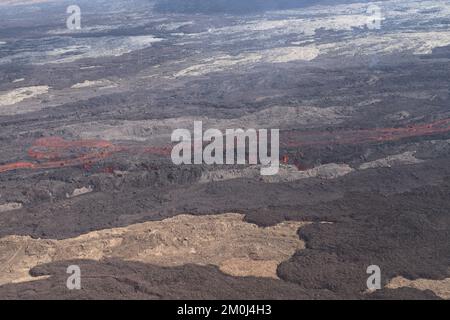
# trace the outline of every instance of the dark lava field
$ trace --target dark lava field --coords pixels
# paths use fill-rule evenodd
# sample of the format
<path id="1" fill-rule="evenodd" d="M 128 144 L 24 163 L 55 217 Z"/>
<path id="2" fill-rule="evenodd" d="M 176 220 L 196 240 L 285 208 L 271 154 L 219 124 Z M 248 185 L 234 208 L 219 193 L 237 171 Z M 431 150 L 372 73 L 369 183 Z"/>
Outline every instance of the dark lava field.
<path id="1" fill-rule="evenodd" d="M 439 299 L 450 299 L 450 0 L 325 1 L 247 1 L 215 1 L 186 0 L 182 6 L 178 0 L 76 0 L 81 12 L 81 29 L 72 30 L 66 26 L 67 8 L 73 1 L 12 1 L 0 2 L 0 299 Z M 193 129 L 194 121 L 202 121 L 204 128 L 280 129 L 280 171 L 274 176 L 261 176 L 259 165 L 173 164 L 171 133 L 177 129 Z M 73 265 L 81 267 L 81 290 L 67 289 L 67 267 Z M 376 265 L 381 271 L 381 288 L 369 289 L 367 267 Z"/>

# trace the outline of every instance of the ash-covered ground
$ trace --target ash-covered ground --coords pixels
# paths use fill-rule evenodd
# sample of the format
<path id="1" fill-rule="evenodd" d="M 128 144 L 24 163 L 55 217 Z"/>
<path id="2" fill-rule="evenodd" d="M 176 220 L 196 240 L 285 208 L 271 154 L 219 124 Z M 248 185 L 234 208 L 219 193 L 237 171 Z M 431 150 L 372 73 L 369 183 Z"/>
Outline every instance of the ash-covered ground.
<path id="1" fill-rule="evenodd" d="M 212 7 L 201 6 L 202 1 L 186 1 L 186 8 L 175 5 L 180 1 L 120 0 L 76 1 L 81 9 L 81 30 L 69 30 L 66 25 L 68 1 L 21 1 L 0 3 L 0 257 L 0 299 L 342 299 L 450 299 L 450 1 L 389 0 L 380 2 L 324 1 L 319 3 L 284 1 L 281 7 L 255 5 L 224 9 L 222 0 Z M 171 133 L 178 128 L 192 129 L 194 121 L 203 121 L 204 128 L 280 128 L 280 172 L 275 176 L 261 176 L 258 165 L 174 165 L 171 159 Z M 82 290 L 68 290 L 66 269 L 79 264 L 82 274 Z M 381 267 L 381 290 L 367 290 L 367 267 L 373 265 Z M 381 10 L 380 26 L 376 28 L 369 19 L 374 5 Z"/>

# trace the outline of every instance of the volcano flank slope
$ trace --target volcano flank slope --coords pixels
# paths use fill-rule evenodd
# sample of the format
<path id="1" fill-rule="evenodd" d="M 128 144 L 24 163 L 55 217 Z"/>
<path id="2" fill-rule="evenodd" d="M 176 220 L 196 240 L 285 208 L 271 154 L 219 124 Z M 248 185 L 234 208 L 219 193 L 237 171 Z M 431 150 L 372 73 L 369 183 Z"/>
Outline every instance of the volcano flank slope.
<path id="1" fill-rule="evenodd" d="M 318 6 L 268 7 L 248 11 L 172 9 L 176 1 L 94 1 L 79 1 L 83 13 L 82 28 L 76 31 L 66 29 L 66 1 L 1 6 L 0 18 L 0 296 L 5 299 L 450 299 L 450 242 L 450 2 L 391 0 L 376 3 L 384 14 L 380 29 L 367 28 L 367 2 L 325 2 Z M 193 130 L 194 121 L 202 121 L 204 129 L 280 129 L 280 167 L 277 175 L 261 177 L 259 165 L 175 165 L 171 159 L 171 133 L 177 129 Z M 78 265 L 82 273 L 82 290 L 66 289 L 69 265 Z M 367 267 L 374 265 L 381 267 L 381 290 L 367 290 Z"/>

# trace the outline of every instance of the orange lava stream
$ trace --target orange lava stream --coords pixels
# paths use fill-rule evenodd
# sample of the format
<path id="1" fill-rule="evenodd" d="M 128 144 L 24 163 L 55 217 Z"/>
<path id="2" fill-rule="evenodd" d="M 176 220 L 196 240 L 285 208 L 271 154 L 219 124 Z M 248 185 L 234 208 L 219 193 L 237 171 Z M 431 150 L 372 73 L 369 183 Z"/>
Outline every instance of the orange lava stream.
<path id="1" fill-rule="evenodd" d="M 137 145 L 122 145 L 103 140 L 78 140 L 72 141 L 57 137 L 49 137 L 36 140 L 28 150 L 26 155 L 35 161 L 22 161 L 0 165 L 0 173 L 21 169 L 47 169 L 82 165 L 87 169 L 93 164 L 110 157 L 117 152 L 137 153 L 146 153 L 164 156 L 170 155 L 172 147 L 148 147 Z M 321 145 L 346 144 L 359 144 L 371 142 L 392 141 L 404 138 L 450 132 L 450 119 L 443 119 L 431 123 L 408 126 L 409 127 L 350 130 L 346 130 L 306 132 L 283 132 L 281 146 L 286 147 L 299 147 Z M 283 163 L 289 160 L 283 158 Z"/>
<path id="2" fill-rule="evenodd" d="M 450 132 L 450 119 L 443 119 L 431 123 L 395 128 L 380 128 L 372 129 L 350 130 L 338 130 L 327 132 L 285 132 L 282 136 L 282 141 L 281 145 L 287 147 L 296 147 L 320 145 L 345 144 L 360 144 L 372 142 L 382 142 L 399 140 L 405 138 L 430 135 L 434 134 Z"/>
<path id="3" fill-rule="evenodd" d="M 62 167 L 79 166 L 77 165 L 89 166 L 104 159 L 111 157 L 114 153 L 123 152 L 148 153 L 162 155 L 166 155 L 170 154 L 170 149 L 166 148 L 145 147 L 135 146 L 126 146 L 116 145 L 109 141 L 101 140 L 79 140 L 73 141 L 65 140 L 59 137 L 49 137 L 36 140 L 28 150 L 27 154 L 31 158 L 38 161 L 30 162 L 23 161 L 2 165 L 0 165 L 0 173 L 20 169 L 46 169 Z"/>

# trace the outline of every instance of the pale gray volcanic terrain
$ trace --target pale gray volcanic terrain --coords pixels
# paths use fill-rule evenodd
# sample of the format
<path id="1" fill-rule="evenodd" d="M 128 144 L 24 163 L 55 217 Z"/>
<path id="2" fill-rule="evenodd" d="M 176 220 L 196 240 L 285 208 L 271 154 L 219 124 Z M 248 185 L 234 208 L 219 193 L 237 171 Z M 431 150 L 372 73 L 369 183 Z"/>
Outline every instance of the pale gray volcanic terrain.
<path id="1" fill-rule="evenodd" d="M 188 0 L 180 7 L 179 1 L 121 0 L 77 1 L 82 13 L 81 30 L 68 30 L 66 24 L 68 1 L 6 1 L 0 7 L 0 285 L 0 299 L 83 299 L 87 298 L 148 299 L 450 299 L 450 1 L 306 1 L 231 1 L 224 8 L 223 1 Z M 172 131 L 180 128 L 193 129 L 193 121 L 203 121 L 204 128 L 280 128 L 280 171 L 276 176 L 261 177 L 259 165 L 174 165 L 170 157 Z M 79 264 L 84 274 L 82 291 L 66 290 L 67 265 Z M 373 292 L 367 291 L 367 266 L 380 265 L 383 289 Z M 381 8 L 381 28 L 371 28 L 370 5 Z"/>

